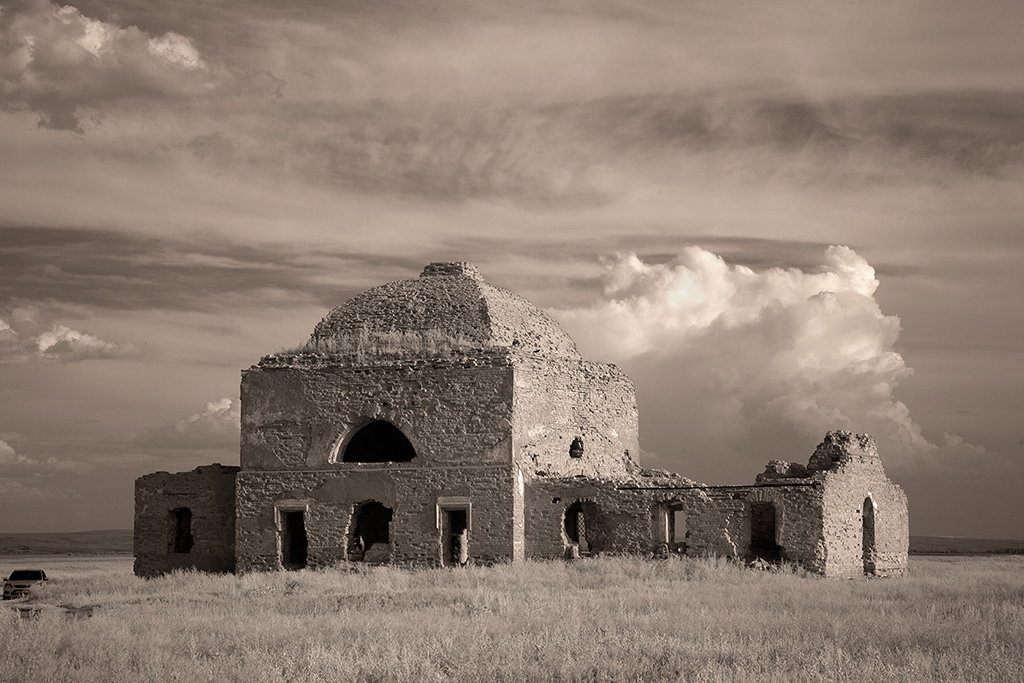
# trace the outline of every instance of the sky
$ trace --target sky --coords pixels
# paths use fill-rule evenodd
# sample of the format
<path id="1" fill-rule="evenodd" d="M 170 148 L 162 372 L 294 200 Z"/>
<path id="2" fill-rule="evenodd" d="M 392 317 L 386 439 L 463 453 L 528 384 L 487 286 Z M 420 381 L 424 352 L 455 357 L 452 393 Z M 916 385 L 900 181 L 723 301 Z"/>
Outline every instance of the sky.
<path id="1" fill-rule="evenodd" d="M 208 463 L 238 464 L 239 373 L 266 355 L 302 343 L 326 312 L 369 286 L 416 276 L 429 261 L 472 261 L 490 282 L 524 295 L 558 319 L 586 357 L 622 366 L 636 382 L 642 466 L 670 469 L 707 484 L 750 484 L 769 458 L 805 463 L 828 429 L 873 433 L 888 473 L 909 495 L 912 534 L 1024 539 L 1024 229 L 1024 4 L 1013 0 L 851 0 L 841 3 L 781 0 L 408 1 L 83 0 L 66 6 L 43 0 L 0 1 L 0 530 L 9 533 L 131 528 L 134 478 L 153 471 L 184 471 Z"/>

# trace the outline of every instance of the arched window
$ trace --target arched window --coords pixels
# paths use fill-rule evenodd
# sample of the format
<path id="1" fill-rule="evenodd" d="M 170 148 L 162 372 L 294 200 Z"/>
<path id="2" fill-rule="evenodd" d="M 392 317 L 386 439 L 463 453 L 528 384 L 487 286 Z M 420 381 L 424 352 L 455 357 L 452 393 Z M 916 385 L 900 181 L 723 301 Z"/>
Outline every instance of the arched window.
<path id="1" fill-rule="evenodd" d="M 389 422 L 382 420 L 376 420 L 364 426 L 354 434 L 345 448 L 342 461 L 347 462 L 375 463 L 394 462 L 409 462 L 417 455 L 411 443 L 399 429 Z"/>

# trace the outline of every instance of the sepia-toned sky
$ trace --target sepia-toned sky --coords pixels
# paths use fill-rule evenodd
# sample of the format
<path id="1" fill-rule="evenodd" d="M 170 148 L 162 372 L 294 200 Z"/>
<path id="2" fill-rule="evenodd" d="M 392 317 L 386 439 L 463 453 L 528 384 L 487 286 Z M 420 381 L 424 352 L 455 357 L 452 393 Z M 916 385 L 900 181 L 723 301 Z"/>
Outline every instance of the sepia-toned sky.
<path id="1" fill-rule="evenodd" d="M 831 4 L 806 0 L 450 1 L 85 0 L 64 6 L 44 0 L 0 1 L 0 532 L 60 531 L 131 527 L 134 478 L 149 472 L 237 462 L 239 372 L 265 355 L 302 342 L 327 310 L 369 286 L 416 275 L 431 260 L 472 260 L 490 282 L 527 296 L 559 320 L 587 357 L 621 365 L 637 383 L 643 466 L 671 469 L 708 484 L 748 484 L 770 458 L 805 462 L 829 428 L 874 433 L 890 476 L 908 491 L 912 533 L 1024 539 L 1024 38 L 1024 5 L 1016 0 L 855 0 Z"/>

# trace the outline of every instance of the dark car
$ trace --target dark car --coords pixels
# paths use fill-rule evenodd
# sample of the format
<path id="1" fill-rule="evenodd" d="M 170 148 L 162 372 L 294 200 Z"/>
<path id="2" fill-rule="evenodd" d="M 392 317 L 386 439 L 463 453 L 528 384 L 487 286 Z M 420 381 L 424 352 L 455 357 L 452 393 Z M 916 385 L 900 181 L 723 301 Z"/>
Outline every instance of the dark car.
<path id="1" fill-rule="evenodd" d="M 10 576 L 4 584 L 3 591 L 3 600 L 12 599 L 22 597 L 28 594 L 30 587 L 40 582 L 48 580 L 43 570 L 33 569 L 22 569 L 13 571 Z"/>

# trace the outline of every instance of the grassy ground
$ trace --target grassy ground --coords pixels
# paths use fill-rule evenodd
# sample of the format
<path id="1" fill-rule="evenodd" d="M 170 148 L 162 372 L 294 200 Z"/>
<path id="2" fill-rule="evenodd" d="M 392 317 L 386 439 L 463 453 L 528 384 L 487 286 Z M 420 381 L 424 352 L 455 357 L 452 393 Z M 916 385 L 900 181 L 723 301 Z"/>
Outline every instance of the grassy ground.
<path id="1" fill-rule="evenodd" d="M 146 581 L 132 576 L 130 558 L 70 559 L 51 566 L 48 558 L 22 558 L 17 562 L 41 565 L 55 578 L 28 603 L 5 603 L 5 607 L 34 607 L 37 615 L 24 619 L 16 609 L 0 609 L 0 680 L 7 681 L 393 681 L 611 681 L 1024 680 L 1024 558 L 1017 555 L 976 558 L 912 558 L 910 575 L 901 579 L 834 581 L 788 573 L 755 572 L 716 560 L 673 559 L 662 561 L 616 558 L 446 570 L 406 570 L 390 567 L 227 576 L 181 573 Z M 67 608 L 93 606 L 92 617 L 75 617 Z"/>
<path id="2" fill-rule="evenodd" d="M 133 547 L 133 531 L 129 529 L 79 532 L 0 534 L 0 561 L 6 555 L 47 554 L 131 554 Z M 999 553 L 1024 554 L 1024 540 L 1003 540 L 926 536 L 910 536 L 910 552 L 917 554 L 994 554 Z"/>

